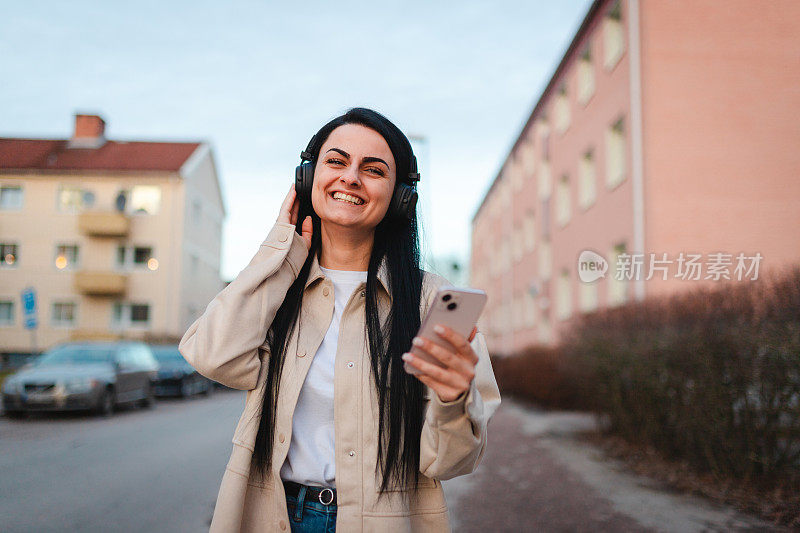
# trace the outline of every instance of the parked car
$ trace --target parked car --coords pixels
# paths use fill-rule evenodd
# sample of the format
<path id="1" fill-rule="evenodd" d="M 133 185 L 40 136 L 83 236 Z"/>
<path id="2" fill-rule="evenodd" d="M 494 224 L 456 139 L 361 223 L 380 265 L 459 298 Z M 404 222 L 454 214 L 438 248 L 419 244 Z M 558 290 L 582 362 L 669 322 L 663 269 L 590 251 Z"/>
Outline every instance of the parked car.
<path id="1" fill-rule="evenodd" d="M 151 407 L 154 403 L 154 390 L 153 383 L 157 377 L 158 365 L 149 347 L 145 343 L 134 341 L 89 341 L 63 343 L 52 348 L 3 382 L 2 395 L 5 413 L 11 417 L 19 417 L 30 411 L 58 411 L 89 410 L 101 415 L 110 415 L 118 405 L 136 403 L 144 407 Z"/>
<path id="2" fill-rule="evenodd" d="M 158 377 L 155 386 L 156 396 L 174 396 L 187 397 L 200 393 L 207 396 L 213 392 L 215 382 L 198 373 L 185 359 L 179 351 L 177 345 L 151 345 L 150 347 L 159 364 Z"/>

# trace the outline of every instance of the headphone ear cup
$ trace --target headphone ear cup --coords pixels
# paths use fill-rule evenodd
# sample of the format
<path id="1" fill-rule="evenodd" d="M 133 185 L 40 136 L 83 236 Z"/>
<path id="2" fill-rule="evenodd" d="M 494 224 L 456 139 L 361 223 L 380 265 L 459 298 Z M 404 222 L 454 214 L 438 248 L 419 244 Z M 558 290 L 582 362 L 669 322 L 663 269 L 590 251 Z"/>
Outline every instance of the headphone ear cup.
<path id="1" fill-rule="evenodd" d="M 311 202 L 311 193 L 313 185 L 314 165 L 310 162 L 304 162 L 296 167 L 295 182 L 295 189 L 298 196 L 302 201 Z"/>
<path id="2" fill-rule="evenodd" d="M 418 198 L 417 192 L 415 188 L 405 183 L 401 182 L 397 187 L 394 193 L 390 207 L 391 215 L 396 218 L 412 220 L 416 213 L 415 211 Z"/>

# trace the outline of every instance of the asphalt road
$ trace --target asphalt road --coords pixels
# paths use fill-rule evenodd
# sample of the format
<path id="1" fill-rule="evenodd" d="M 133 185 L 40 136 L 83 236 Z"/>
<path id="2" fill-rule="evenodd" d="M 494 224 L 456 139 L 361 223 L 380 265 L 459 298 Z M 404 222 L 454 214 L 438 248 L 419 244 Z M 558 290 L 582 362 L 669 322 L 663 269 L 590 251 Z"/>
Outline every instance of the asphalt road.
<path id="1" fill-rule="evenodd" d="M 0 532 L 86 531 L 207 532 L 218 489 L 231 449 L 231 438 L 245 401 L 244 391 L 219 391 L 210 398 L 159 400 L 153 410 L 126 409 L 105 420 L 84 415 L 39 415 L 20 421 L 0 417 Z M 593 418 L 584 414 L 535 411 L 506 398 L 489 424 L 489 447 L 475 473 L 443 482 L 454 532 L 584 531 L 771 531 L 769 524 L 690 496 L 675 494 L 648 479 L 627 473 L 622 465 L 606 459 L 593 447 L 570 436 L 576 431 L 592 427 Z"/>
<path id="2" fill-rule="evenodd" d="M 100 531 L 207 532 L 220 482 L 231 450 L 231 438 L 244 405 L 245 392 L 217 391 L 211 398 L 197 397 L 187 400 L 160 399 L 152 410 L 126 409 L 107 419 L 75 414 L 37 415 L 23 420 L 0 419 L 0 529 L 4 532 L 96 532 Z"/>

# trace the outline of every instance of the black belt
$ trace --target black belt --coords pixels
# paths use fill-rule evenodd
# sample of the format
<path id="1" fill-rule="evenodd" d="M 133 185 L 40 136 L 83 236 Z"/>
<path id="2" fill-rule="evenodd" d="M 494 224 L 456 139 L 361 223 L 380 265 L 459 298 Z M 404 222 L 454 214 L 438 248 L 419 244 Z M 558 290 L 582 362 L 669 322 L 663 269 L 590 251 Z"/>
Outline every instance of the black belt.
<path id="1" fill-rule="evenodd" d="M 336 505 L 336 490 L 332 488 L 322 487 L 317 487 L 301 484 L 293 481 L 283 480 L 283 483 L 285 490 L 287 496 L 298 497 L 299 493 L 300 487 L 305 486 L 306 488 L 306 497 L 319 502 L 325 505 Z"/>

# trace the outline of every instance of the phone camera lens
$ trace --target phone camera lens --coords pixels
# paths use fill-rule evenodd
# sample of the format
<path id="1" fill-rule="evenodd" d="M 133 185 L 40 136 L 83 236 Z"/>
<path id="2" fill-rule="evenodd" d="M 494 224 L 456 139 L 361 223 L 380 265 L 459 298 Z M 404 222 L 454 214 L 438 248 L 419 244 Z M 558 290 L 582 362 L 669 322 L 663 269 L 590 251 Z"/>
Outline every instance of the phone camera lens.
<path id="1" fill-rule="evenodd" d="M 447 307 L 448 310 L 452 310 L 456 308 L 457 306 L 457 304 L 453 302 L 453 303 L 448 304 Z"/>
<path id="2" fill-rule="evenodd" d="M 449 301 L 452 297 L 450 294 L 445 294 L 442 298 L 443 301 L 445 302 Z"/>

